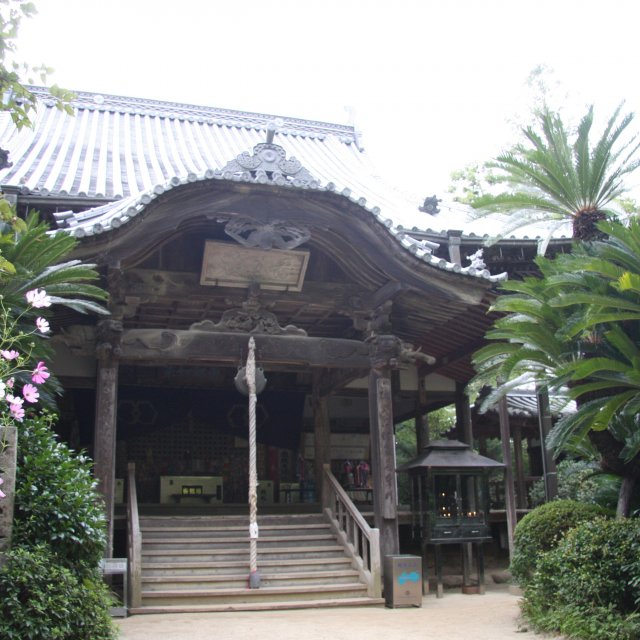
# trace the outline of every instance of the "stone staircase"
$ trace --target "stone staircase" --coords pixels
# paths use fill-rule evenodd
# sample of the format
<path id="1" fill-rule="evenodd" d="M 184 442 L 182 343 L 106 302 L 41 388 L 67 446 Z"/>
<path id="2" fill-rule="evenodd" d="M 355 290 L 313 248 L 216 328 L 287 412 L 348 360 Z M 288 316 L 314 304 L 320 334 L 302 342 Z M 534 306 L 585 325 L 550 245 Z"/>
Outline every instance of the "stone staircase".
<path id="1" fill-rule="evenodd" d="M 320 514 L 259 515 L 258 568 L 261 580 L 259 589 L 248 588 L 249 546 L 247 516 L 140 516 L 142 541 L 141 592 L 141 606 L 130 609 L 130 613 L 193 612 L 259 610 L 381 604 L 385 600 L 368 596 L 367 587 L 353 567 L 351 558 Z"/>

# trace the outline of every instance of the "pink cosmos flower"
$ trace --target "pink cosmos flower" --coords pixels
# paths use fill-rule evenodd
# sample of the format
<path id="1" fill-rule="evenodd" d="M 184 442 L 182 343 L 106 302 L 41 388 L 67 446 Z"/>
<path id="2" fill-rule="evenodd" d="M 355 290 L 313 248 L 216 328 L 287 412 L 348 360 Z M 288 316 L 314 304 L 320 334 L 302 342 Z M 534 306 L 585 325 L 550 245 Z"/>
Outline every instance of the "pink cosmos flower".
<path id="1" fill-rule="evenodd" d="M 39 316 L 36 320 L 36 326 L 39 331 L 44 334 L 45 333 L 49 332 L 50 328 L 49 322 L 44 318 Z"/>
<path id="2" fill-rule="evenodd" d="M 45 289 L 34 289 L 26 292 L 25 296 L 27 301 L 32 307 L 37 308 L 47 307 L 51 306 L 51 299 L 46 293 Z"/>
<path id="3" fill-rule="evenodd" d="M 6 495 L 1 489 L 0 491 L 0 499 L 5 498 L 6 496 Z M 4 481 L 0 476 L 0 484 L 1 486 L 4 482 Z"/>
<path id="4" fill-rule="evenodd" d="M 38 401 L 39 395 L 38 389 L 34 385 L 26 383 L 22 390 L 22 394 L 25 400 L 30 403 L 35 403 Z"/>
<path id="5" fill-rule="evenodd" d="M 23 407 L 23 399 L 19 397 L 15 397 L 7 394 L 6 398 L 9 403 L 9 409 L 11 414 L 14 418 L 20 422 L 22 422 L 25 415 L 25 411 Z"/>
<path id="6" fill-rule="evenodd" d="M 6 383 L 6 387 L 13 390 L 15 379 L 12 377 L 8 379 Z"/>
<path id="7" fill-rule="evenodd" d="M 2 350 L 1 349 L 0 354 L 3 358 L 7 360 L 11 360 L 15 359 L 19 356 L 19 352 L 15 350 Z"/>
<path id="8" fill-rule="evenodd" d="M 37 384 L 43 384 L 50 375 L 47 367 L 43 361 L 39 361 L 35 369 L 33 370 L 31 378 L 33 382 Z"/>

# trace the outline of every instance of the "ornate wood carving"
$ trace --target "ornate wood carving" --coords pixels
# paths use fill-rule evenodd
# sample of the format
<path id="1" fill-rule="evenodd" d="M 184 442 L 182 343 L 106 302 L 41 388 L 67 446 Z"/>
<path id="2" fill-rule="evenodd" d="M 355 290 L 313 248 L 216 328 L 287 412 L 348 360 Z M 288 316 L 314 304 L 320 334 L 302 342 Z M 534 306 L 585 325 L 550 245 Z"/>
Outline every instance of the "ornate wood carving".
<path id="1" fill-rule="evenodd" d="M 282 220 L 275 220 L 271 222 L 265 223 L 249 218 L 233 218 L 226 223 L 225 233 L 242 245 L 249 248 L 292 250 L 308 241 L 311 236 L 310 232 L 307 228 Z"/>
<path id="2" fill-rule="evenodd" d="M 190 330 L 209 332 L 236 332 L 256 334 L 281 335 L 291 335 L 306 336 L 307 332 L 293 325 L 280 326 L 275 314 L 263 309 L 232 309 L 223 313 L 220 321 L 216 323 L 210 320 L 205 320 L 191 325 Z"/>
<path id="3" fill-rule="evenodd" d="M 393 368 L 397 368 L 404 364 L 419 361 L 431 364 L 435 363 L 435 358 L 423 353 L 418 349 L 414 349 L 412 345 L 393 335 L 375 335 L 367 341 L 371 351 L 371 366 L 375 369 L 381 369 L 386 367 Z"/>
<path id="4" fill-rule="evenodd" d="M 113 319 L 105 319 L 98 323 L 96 330 L 96 354 L 99 359 L 110 359 L 119 357 L 121 352 L 120 345 L 120 340 L 123 329 L 122 321 Z"/>

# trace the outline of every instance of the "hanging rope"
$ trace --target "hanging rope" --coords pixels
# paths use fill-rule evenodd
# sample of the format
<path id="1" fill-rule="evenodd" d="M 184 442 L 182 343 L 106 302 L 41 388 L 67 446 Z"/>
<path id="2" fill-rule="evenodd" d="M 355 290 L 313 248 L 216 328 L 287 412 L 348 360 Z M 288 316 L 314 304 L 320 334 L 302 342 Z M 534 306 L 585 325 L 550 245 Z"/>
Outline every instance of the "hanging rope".
<path id="1" fill-rule="evenodd" d="M 249 581 L 249 588 L 260 588 L 260 578 L 257 568 L 257 540 L 259 534 L 257 520 L 257 474 L 256 451 L 256 377 L 255 354 L 255 341 L 252 335 L 249 341 L 249 349 L 246 367 L 246 380 L 249 393 L 249 509 L 250 568 Z"/>

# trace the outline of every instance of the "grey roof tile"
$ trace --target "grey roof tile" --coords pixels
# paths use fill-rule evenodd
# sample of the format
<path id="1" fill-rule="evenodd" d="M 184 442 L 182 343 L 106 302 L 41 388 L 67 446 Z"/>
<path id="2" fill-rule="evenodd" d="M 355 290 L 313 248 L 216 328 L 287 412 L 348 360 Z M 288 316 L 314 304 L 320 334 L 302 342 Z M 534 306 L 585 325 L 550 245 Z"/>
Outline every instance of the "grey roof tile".
<path id="1" fill-rule="evenodd" d="M 75 118 L 56 108 L 46 89 L 31 87 L 41 102 L 33 129 L 15 130 L 6 113 L 0 115 L 0 147 L 8 149 L 13 166 L 0 172 L 0 186 L 44 197 L 112 201 L 80 213 L 62 212 L 56 215 L 58 224 L 78 237 L 99 234 L 125 224 L 158 195 L 183 183 L 214 179 L 227 179 L 262 183 L 272 181 L 264 172 L 254 176 L 248 172 L 222 173 L 244 152 L 252 153 L 255 146 L 265 142 L 267 127 L 276 116 L 190 105 L 78 92 L 74 102 Z M 285 117 L 280 120 L 274 143 L 283 148 L 288 160 L 298 158 L 315 180 L 302 182 L 278 176 L 272 182 L 294 188 L 309 188 L 335 192 L 363 207 L 384 224 L 405 249 L 437 268 L 478 278 L 494 280 L 502 279 L 504 275 L 492 276 L 485 270 L 453 264 L 432 255 L 433 243 L 417 242 L 404 232 L 425 216 L 417 210 L 420 203 L 380 180 L 366 155 L 360 147 L 354 127 Z M 464 216 L 442 218 L 443 228 L 460 228 Z"/>

